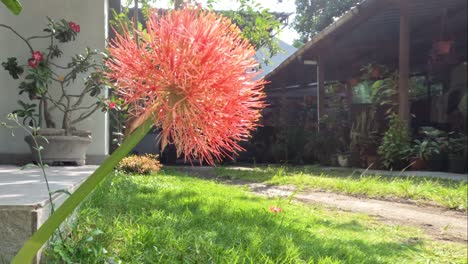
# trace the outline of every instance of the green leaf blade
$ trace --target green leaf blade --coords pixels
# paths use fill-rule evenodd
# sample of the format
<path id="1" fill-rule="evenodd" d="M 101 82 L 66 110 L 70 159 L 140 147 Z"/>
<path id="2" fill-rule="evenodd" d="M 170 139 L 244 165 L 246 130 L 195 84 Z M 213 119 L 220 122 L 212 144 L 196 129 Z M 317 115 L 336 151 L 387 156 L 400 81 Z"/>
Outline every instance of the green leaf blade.
<path id="1" fill-rule="evenodd" d="M 15 15 L 19 15 L 22 10 L 22 6 L 20 2 L 17 0 L 1 0 L 2 3 Z"/>
<path id="2" fill-rule="evenodd" d="M 60 225 L 81 203 L 98 185 L 103 180 L 112 172 L 115 167 L 141 140 L 150 130 L 153 126 L 153 122 L 151 118 L 149 118 L 139 127 L 123 142 L 121 146 L 100 165 L 97 170 L 88 177 L 75 191 L 41 226 L 23 246 L 17 254 L 12 260 L 11 264 L 18 264 L 31 263 L 38 251 L 49 239 Z"/>

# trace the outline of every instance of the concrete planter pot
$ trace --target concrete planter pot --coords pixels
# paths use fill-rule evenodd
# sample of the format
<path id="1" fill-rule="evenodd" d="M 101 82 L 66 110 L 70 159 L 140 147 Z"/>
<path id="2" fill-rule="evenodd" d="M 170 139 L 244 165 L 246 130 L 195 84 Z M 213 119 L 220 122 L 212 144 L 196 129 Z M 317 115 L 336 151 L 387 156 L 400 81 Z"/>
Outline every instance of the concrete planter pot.
<path id="1" fill-rule="evenodd" d="M 339 154 L 337 155 L 338 163 L 340 166 L 341 167 L 350 167 L 350 163 L 351 155 L 349 154 Z"/>
<path id="2" fill-rule="evenodd" d="M 418 157 L 410 157 L 409 160 L 410 164 L 410 168 L 409 169 L 413 171 L 418 171 L 426 169 L 426 162 L 422 159 Z"/>
<path id="3" fill-rule="evenodd" d="M 54 130 L 50 131 L 41 129 L 41 137 L 37 137 L 38 144 L 43 147 L 41 154 L 43 163 L 51 165 L 74 164 L 78 166 L 86 165 L 86 154 L 88 147 L 91 142 L 91 137 L 89 132 L 79 131 L 70 136 L 63 135 L 59 130 Z M 32 154 L 32 158 L 34 162 L 38 162 L 39 158 L 32 136 L 26 136 L 25 140 L 30 147 Z M 47 138 L 48 144 L 42 137 Z"/>

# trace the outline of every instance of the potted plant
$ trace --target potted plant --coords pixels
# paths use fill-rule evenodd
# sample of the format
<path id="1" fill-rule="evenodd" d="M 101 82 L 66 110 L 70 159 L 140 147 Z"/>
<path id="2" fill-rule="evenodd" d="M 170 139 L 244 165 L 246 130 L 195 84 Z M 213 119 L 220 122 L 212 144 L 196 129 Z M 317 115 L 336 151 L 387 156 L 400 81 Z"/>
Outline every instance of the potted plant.
<path id="1" fill-rule="evenodd" d="M 343 153 L 338 153 L 337 156 L 338 163 L 340 166 L 341 167 L 350 167 L 351 165 L 351 154 L 348 152 L 341 152 Z"/>
<path id="2" fill-rule="evenodd" d="M 23 122 L 32 127 L 40 128 L 37 133 L 41 135 L 39 144 L 43 147 L 41 154 L 44 162 L 49 164 L 69 162 L 82 166 L 85 162 L 86 149 L 91 141 L 91 132 L 78 130 L 75 125 L 89 117 L 104 106 L 103 102 L 97 98 L 104 87 L 102 80 L 102 65 L 100 56 L 96 61 L 98 53 L 87 48 L 84 54 L 73 55 L 67 65 L 60 65 L 55 61 L 63 55 L 61 47 L 64 43 L 74 41 L 81 29 L 79 25 L 71 21 L 62 20 L 56 21 L 48 18 L 49 22 L 43 34 L 27 37 L 23 36 L 8 25 L 0 24 L 0 26 L 10 31 L 20 38 L 24 43 L 30 56 L 27 62 L 22 62 L 14 56 L 9 58 L 1 64 L 13 79 L 19 79 L 24 73 L 25 75 L 19 85 L 19 94 L 26 94 L 31 102 L 18 101 L 20 108 L 14 111 L 19 117 L 23 118 Z M 76 79 L 89 72 L 93 72 L 85 80 L 82 89 L 71 88 L 72 84 L 76 83 Z M 48 48 L 42 51 L 34 48 L 32 39 L 48 41 Z M 26 137 L 25 141 L 30 145 L 34 161 L 38 161 L 38 152 L 32 143 L 32 137 Z M 52 116 L 61 111 L 61 120 L 58 128 Z"/>
<path id="3" fill-rule="evenodd" d="M 389 128 L 385 133 L 383 137 L 382 141 L 378 149 L 378 152 L 382 160 L 384 166 L 388 169 L 401 169 L 405 167 L 406 163 L 406 157 L 408 156 L 408 152 L 411 148 L 411 141 L 410 134 L 408 130 L 407 125 L 395 114 L 390 116 Z"/>
<path id="4" fill-rule="evenodd" d="M 341 167 L 350 167 L 351 165 L 351 155 L 349 147 L 350 145 L 347 135 L 349 135 L 349 130 L 348 128 L 343 126 L 338 132 L 338 153 L 336 154 L 337 158 L 338 165 Z M 348 132 L 347 134 L 345 133 Z"/>
<path id="5" fill-rule="evenodd" d="M 438 151 L 433 151 L 425 158 L 427 169 L 431 171 L 445 171 L 447 167 L 447 162 L 448 150 L 447 133 L 441 130 L 431 127 L 422 127 L 420 132 L 424 135 L 424 140 L 431 142 L 429 143 Z"/>
<path id="6" fill-rule="evenodd" d="M 467 171 L 468 145 L 468 141 L 466 136 L 460 134 L 450 133 L 454 136 L 448 136 L 448 147 L 449 151 L 448 166 L 450 172 L 459 173 L 464 173 Z"/>
<path id="7" fill-rule="evenodd" d="M 415 139 L 413 145 L 408 152 L 408 157 L 410 164 L 410 170 L 422 170 L 426 168 L 426 164 L 430 157 L 440 153 L 440 146 L 435 140 L 426 139 L 421 140 Z"/>
<path id="8" fill-rule="evenodd" d="M 348 117 L 349 113 L 346 102 L 344 90 L 344 86 L 342 83 L 336 82 L 327 85 L 326 90 L 326 94 L 330 95 L 329 106 L 332 110 L 329 114 L 324 116 L 321 120 L 322 123 L 326 133 L 335 137 L 334 142 L 336 143 L 334 147 L 335 151 L 332 156 L 331 164 L 334 166 L 348 167 L 350 166 L 349 137 L 350 126 Z M 330 144 L 329 140 L 326 144 Z"/>

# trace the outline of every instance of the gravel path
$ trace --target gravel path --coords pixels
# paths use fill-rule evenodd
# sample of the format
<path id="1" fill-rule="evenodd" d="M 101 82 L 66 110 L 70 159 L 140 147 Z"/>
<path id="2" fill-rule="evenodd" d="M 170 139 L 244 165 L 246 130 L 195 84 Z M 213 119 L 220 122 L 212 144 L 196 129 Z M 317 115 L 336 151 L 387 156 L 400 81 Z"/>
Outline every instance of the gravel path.
<path id="1" fill-rule="evenodd" d="M 373 199 L 365 197 L 357 197 L 323 191 L 307 190 L 303 190 L 295 194 L 294 199 L 305 204 L 319 204 L 326 207 L 343 211 L 363 213 L 374 217 L 380 221 L 392 224 L 411 226 L 419 228 L 435 239 L 467 243 L 468 241 L 468 222 L 467 213 L 442 208 L 434 206 L 420 205 Z M 296 186 L 277 186 L 267 185 L 260 183 L 250 183 L 237 180 L 229 180 L 217 177 L 214 173 L 213 168 L 207 167 L 176 167 L 177 169 L 204 179 L 215 179 L 224 183 L 241 186 L 248 186 L 253 193 L 264 196 L 271 197 L 288 197 L 296 191 Z M 243 169 L 251 169 L 249 168 L 240 168 Z"/>
<path id="2" fill-rule="evenodd" d="M 345 211 L 364 213 L 375 217 L 381 221 L 393 224 L 414 226 L 420 228 L 435 239 L 462 242 L 467 242 L 467 237 L 468 231 L 467 227 L 468 223 L 467 215 L 461 212 L 434 207 L 426 206 L 422 206 L 365 198 L 355 197 L 328 192 L 308 191 L 298 192 L 294 197 L 295 200 L 308 204 L 320 204 L 329 207 Z M 249 186 L 252 192 L 263 196 L 274 197 L 288 197 L 297 189 L 293 186 L 272 186 L 256 183 L 243 184 Z"/>

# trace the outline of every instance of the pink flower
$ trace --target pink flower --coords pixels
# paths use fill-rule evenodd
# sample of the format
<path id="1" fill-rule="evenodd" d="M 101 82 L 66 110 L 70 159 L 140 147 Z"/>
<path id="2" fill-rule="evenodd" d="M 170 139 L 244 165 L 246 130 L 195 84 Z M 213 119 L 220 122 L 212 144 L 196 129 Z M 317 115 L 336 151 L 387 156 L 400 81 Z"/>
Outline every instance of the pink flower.
<path id="1" fill-rule="evenodd" d="M 282 212 L 282 208 L 273 206 L 269 207 L 270 212 L 274 213 L 278 213 Z"/>
<path id="2" fill-rule="evenodd" d="M 77 33 L 81 32 L 80 31 L 80 26 L 77 24 L 71 21 L 69 23 L 69 27 L 74 31 Z"/>
<path id="3" fill-rule="evenodd" d="M 156 126 L 161 129 L 161 149 L 173 142 L 179 156 L 183 155 L 186 160 L 197 159 L 211 164 L 244 149 L 238 143 L 250 139 L 250 132 L 256 128 L 264 105 L 263 80 L 254 78 L 259 74 L 247 71 L 258 66 L 254 58 L 255 48 L 243 38 L 240 29 L 228 19 L 212 12 L 203 11 L 198 8 L 187 7 L 180 10 L 175 10 L 160 16 L 156 13 L 148 19 L 146 32 L 134 29 L 118 34 L 109 48 L 110 58 L 106 63 L 111 71 L 105 73 L 109 79 L 116 80 L 116 95 L 123 99 L 123 107 L 128 106 L 130 114 L 137 118 L 129 125 L 130 131 L 149 117 L 153 117 Z M 135 34 L 139 36 L 138 44 L 134 39 Z"/>
<path id="4" fill-rule="evenodd" d="M 35 59 L 34 58 L 30 58 L 28 61 L 28 65 L 32 68 L 36 68 L 37 67 L 37 63 Z"/>
<path id="5" fill-rule="evenodd" d="M 39 51 L 35 51 L 34 53 L 33 51 L 33 55 L 32 60 L 33 58 L 36 62 L 37 63 L 41 62 L 43 57 L 42 53 Z"/>
<path id="6" fill-rule="evenodd" d="M 109 109 L 115 109 L 116 105 L 116 103 L 114 102 L 109 102 L 108 105 Z"/>

